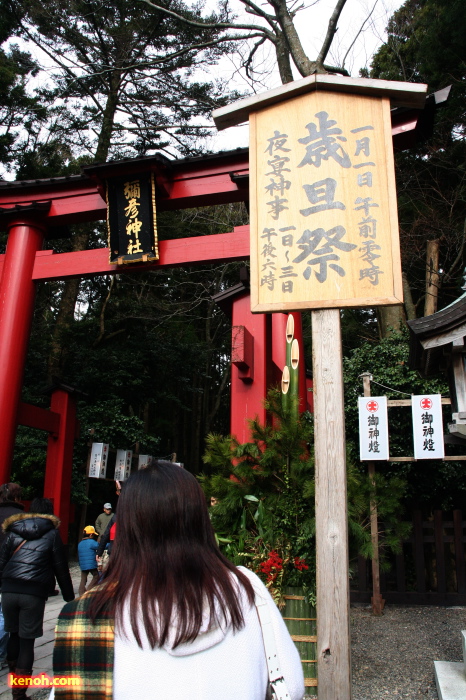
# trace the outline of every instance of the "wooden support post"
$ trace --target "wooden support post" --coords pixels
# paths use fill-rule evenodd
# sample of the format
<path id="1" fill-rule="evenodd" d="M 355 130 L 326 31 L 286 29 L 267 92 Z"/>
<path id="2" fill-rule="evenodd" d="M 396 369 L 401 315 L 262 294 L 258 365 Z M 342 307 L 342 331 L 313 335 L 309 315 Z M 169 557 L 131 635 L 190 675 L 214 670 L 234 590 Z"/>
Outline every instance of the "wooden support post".
<path id="1" fill-rule="evenodd" d="M 370 513 L 371 541 L 373 553 L 372 556 L 372 568 L 373 594 L 371 599 L 372 607 L 372 611 L 374 615 L 381 615 L 386 601 L 382 597 L 380 589 L 380 575 L 379 552 L 378 519 L 377 502 L 371 498 L 370 503 Z M 370 373 L 366 372 L 361 375 L 363 379 L 363 389 L 365 397 L 371 397 L 371 377 Z M 373 488 L 375 489 L 375 465 L 374 461 L 368 461 L 368 474 Z"/>
<path id="2" fill-rule="evenodd" d="M 349 584 L 345 432 L 340 311 L 335 309 L 312 311 L 313 362 L 315 421 L 315 476 L 317 580 L 317 651 L 319 686 L 319 700 L 351 700 L 351 676 L 349 622 Z"/>
<path id="3" fill-rule="evenodd" d="M 437 586 L 437 590 L 440 601 L 440 604 L 444 604 L 446 596 L 445 556 L 444 533 L 443 527 L 442 510 L 434 510 L 434 534 L 435 550 L 436 564 Z"/>
<path id="4" fill-rule="evenodd" d="M 464 557 L 463 540 L 463 516 L 461 510 L 453 510 L 454 528 L 454 545 L 456 569 L 457 591 L 460 595 L 466 592 L 466 582 Z"/>

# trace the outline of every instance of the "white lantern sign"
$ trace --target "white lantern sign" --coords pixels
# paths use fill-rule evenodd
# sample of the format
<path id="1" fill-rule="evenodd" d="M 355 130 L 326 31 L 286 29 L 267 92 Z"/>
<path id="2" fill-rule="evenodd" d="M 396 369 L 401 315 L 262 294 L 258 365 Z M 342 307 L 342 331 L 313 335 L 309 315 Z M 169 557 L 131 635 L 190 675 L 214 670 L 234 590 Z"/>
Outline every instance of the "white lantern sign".
<path id="1" fill-rule="evenodd" d="M 106 471 L 109 447 L 109 444 L 99 443 L 92 443 L 89 467 L 89 478 L 99 478 L 104 479 L 106 476 Z"/>
<path id="2" fill-rule="evenodd" d="M 413 429 L 414 455 L 415 459 L 431 459 L 438 458 L 443 459 L 445 454 L 444 449 L 443 422 L 442 414 L 441 395 L 438 394 L 434 395 L 412 395 L 412 409 Z"/>
<path id="3" fill-rule="evenodd" d="M 154 458 L 150 455 L 139 455 L 138 462 L 138 470 L 144 469 L 151 465 Z"/>
<path id="4" fill-rule="evenodd" d="M 131 472 L 132 452 L 131 450 L 126 450 L 118 449 L 117 453 L 114 479 L 117 481 L 124 481 L 129 478 Z"/>
<path id="5" fill-rule="evenodd" d="M 362 397 L 358 398 L 359 420 L 360 446 L 360 461 L 384 460 L 388 460 L 389 454 L 388 421 L 387 404 L 386 395 L 376 397 Z"/>

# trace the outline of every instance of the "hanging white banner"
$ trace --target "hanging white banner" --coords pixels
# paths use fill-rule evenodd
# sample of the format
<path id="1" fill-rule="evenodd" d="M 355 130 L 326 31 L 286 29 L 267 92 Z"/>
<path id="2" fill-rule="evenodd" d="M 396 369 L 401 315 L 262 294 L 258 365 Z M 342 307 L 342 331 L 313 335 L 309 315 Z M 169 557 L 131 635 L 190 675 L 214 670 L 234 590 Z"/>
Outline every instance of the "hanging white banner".
<path id="1" fill-rule="evenodd" d="M 131 472 L 132 454 L 132 450 L 124 450 L 118 449 L 117 452 L 115 472 L 114 479 L 117 481 L 124 481 L 129 478 Z"/>
<path id="2" fill-rule="evenodd" d="M 412 396 L 413 439 L 414 443 L 414 455 L 415 459 L 425 459 L 444 458 L 444 445 L 443 424 L 441 400 L 441 394 Z"/>
<path id="3" fill-rule="evenodd" d="M 360 461 L 377 460 L 388 460 L 389 454 L 388 421 L 387 404 L 386 395 L 376 397 L 362 397 L 358 398 L 359 420 L 360 448 Z"/>
<path id="4" fill-rule="evenodd" d="M 102 443 L 92 443 L 89 467 L 89 478 L 106 478 L 106 470 L 108 455 L 109 445 Z"/>
<path id="5" fill-rule="evenodd" d="M 138 470 L 144 469 L 151 465 L 154 458 L 150 455 L 139 455 L 138 462 Z"/>

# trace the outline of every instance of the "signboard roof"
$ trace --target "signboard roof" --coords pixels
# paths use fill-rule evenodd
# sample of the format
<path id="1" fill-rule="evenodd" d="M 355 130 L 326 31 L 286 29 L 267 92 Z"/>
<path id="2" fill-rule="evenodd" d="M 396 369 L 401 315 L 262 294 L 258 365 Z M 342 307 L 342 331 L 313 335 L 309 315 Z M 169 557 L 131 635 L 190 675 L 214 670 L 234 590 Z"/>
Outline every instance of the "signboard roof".
<path id="1" fill-rule="evenodd" d="M 351 78 L 326 74 L 315 74 L 308 77 L 278 87 L 269 91 L 240 100 L 216 110 L 212 114 L 217 129 L 222 130 L 242 123 L 247 121 L 251 112 L 256 112 L 270 106 L 300 95 L 316 91 L 326 91 L 365 95 L 375 97 L 388 97 L 392 107 L 407 107 L 420 110 L 424 107 L 427 88 L 426 84 L 358 78 Z"/>

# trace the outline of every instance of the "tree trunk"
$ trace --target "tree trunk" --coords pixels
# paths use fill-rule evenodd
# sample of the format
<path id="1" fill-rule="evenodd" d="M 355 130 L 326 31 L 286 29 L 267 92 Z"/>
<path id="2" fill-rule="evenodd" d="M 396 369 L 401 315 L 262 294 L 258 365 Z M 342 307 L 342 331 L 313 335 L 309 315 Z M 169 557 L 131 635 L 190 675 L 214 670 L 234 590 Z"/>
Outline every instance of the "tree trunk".
<path id="1" fill-rule="evenodd" d="M 417 318 L 416 309 L 413 300 L 411 290 L 406 274 L 403 271 L 402 276 L 402 280 L 404 300 L 404 307 L 407 320 L 413 320 Z"/>
<path id="2" fill-rule="evenodd" d="M 401 331 L 404 321 L 403 307 L 398 305 L 394 306 L 385 306 L 377 307 L 377 314 L 379 334 L 380 339 L 388 338 L 393 334 Z"/>
<path id="3" fill-rule="evenodd" d="M 274 9 L 275 13 L 288 45 L 293 60 L 300 74 L 304 77 L 311 75 L 315 66 L 314 62 L 309 60 L 304 51 L 302 45 L 286 4 L 286 0 L 270 0 L 270 3 Z"/>
<path id="4" fill-rule="evenodd" d="M 433 314 L 437 311 L 438 303 L 438 293 L 440 281 L 439 268 L 439 239 L 427 241 L 426 270 L 426 294 L 424 312 L 424 316 L 428 316 Z"/>
<path id="5" fill-rule="evenodd" d="M 68 278 L 65 283 L 54 328 L 53 328 L 51 344 L 48 360 L 48 380 L 51 384 L 54 378 L 61 380 L 63 373 L 64 365 L 66 357 L 66 344 L 65 337 L 66 333 L 74 319 L 74 313 L 79 290 L 80 278 Z M 78 233 L 73 236 L 73 243 L 72 252 L 86 250 L 91 230 L 91 225 L 87 224 L 79 227 Z"/>
<path id="6" fill-rule="evenodd" d="M 60 380 L 63 374 L 66 352 L 64 338 L 66 332 L 73 321 L 75 308 L 79 292 L 80 279 L 66 279 L 60 303 L 55 326 L 53 330 L 51 346 L 48 361 L 48 375 L 50 382 L 54 376 Z M 94 162 L 106 162 L 110 146 L 116 110 L 119 98 L 119 87 L 121 79 L 121 71 L 116 71 L 112 74 L 110 91 L 108 95 L 96 152 Z M 73 235 L 72 251 L 77 252 L 86 250 L 89 243 L 89 238 L 93 225 L 87 224 L 79 228 L 79 232 Z"/>
<path id="7" fill-rule="evenodd" d="M 113 71 L 110 83 L 110 90 L 108 95 L 103 117 L 98 143 L 94 159 L 96 163 L 106 162 L 111 142 L 116 111 L 119 101 L 119 91 L 121 80 L 121 71 Z"/>
<path id="8" fill-rule="evenodd" d="M 293 77 L 290 59 L 290 53 L 287 41 L 283 33 L 279 32 L 277 35 L 277 40 L 275 46 L 277 62 L 282 84 L 286 84 L 293 81 Z"/>

